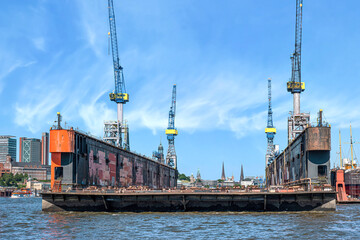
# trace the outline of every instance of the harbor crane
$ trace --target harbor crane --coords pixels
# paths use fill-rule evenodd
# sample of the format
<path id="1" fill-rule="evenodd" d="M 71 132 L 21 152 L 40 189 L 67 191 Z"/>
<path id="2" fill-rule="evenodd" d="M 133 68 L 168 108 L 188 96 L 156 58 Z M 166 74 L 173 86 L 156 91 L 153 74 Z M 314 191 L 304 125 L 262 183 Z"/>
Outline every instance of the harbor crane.
<path id="1" fill-rule="evenodd" d="M 178 135 L 178 131 L 175 127 L 175 123 L 176 103 L 176 85 L 173 85 L 172 95 L 171 108 L 170 106 L 169 116 L 168 127 L 165 132 L 167 136 L 168 142 L 168 149 L 166 157 L 166 164 L 177 169 L 177 158 L 175 150 L 174 140 L 176 135 Z"/>
<path id="2" fill-rule="evenodd" d="M 267 143 L 266 162 L 266 166 L 272 162 L 275 156 L 275 147 L 273 142 L 275 134 L 276 134 L 276 129 L 273 124 L 273 120 L 272 116 L 273 112 L 272 113 L 271 98 L 271 78 L 269 78 L 268 81 L 268 111 L 267 126 L 265 129 L 265 131 L 267 139 Z"/>
<path id="3" fill-rule="evenodd" d="M 305 89 L 305 84 L 301 78 L 301 54 L 302 32 L 302 22 L 303 4 L 303 0 L 296 0 L 296 12 L 295 35 L 295 50 L 291 57 L 292 71 L 291 76 L 291 80 L 287 82 L 287 91 L 293 95 L 293 111 L 288 119 L 288 143 L 294 140 L 296 136 L 302 132 L 310 121 L 310 114 L 300 112 L 300 95 Z"/>
<path id="4" fill-rule="evenodd" d="M 129 141 L 129 130 L 127 125 L 124 121 L 123 116 L 123 105 L 129 102 L 129 96 L 126 92 L 125 81 L 124 79 L 123 68 L 120 64 L 120 60 L 118 50 L 117 36 L 116 29 L 115 15 L 114 11 L 113 0 L 108 0 L 109 23 L 110 27 L 110 31 L 108 34 L 111 41 L 111 48 L 113 60 L 114 75 L 115 83 L 115 88 L 113 92 L 109 94 L 110 100 L 115 102 L 117 105 L 117 121 L 105 121 L 104 126 L 104 140 L 105 140 L 113 144 L 126 150 L 130 150 Z"/>

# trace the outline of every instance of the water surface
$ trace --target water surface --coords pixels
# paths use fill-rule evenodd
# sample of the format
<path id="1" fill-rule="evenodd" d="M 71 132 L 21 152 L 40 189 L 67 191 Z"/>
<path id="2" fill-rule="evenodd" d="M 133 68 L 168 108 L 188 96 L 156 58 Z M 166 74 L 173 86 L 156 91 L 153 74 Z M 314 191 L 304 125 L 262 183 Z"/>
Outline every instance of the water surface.
<path id="1" fill-rule="evenodd" d="M 59 213 L 42 213 L 41 208 L 41 198 L 16 199 L 8 198 L 0 198 L 0 239 L 117 239 L 173 239 L 177 238 L 184 239 L 267 239 L 271 238 L 288 239 L 360 239 L 360 205 L 346 205 L 338 206 L 337 212 L 302 212 L 292 213 L 288 212 L 274 213 L 239 213 L 235 212 L 191 213 L 92 213 L 88 212 L 82 213 L 73 212 Z"/>

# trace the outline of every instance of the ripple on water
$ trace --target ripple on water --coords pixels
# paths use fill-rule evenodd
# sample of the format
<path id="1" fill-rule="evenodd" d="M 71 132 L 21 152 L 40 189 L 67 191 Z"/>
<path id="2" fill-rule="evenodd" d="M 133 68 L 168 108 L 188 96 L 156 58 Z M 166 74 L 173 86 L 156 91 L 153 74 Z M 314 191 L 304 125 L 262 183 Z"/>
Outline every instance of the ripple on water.
<path id="1" fill-rule="evenodd" d="M 282 239 L 291 238 L 307 239 L 311 238 L 318 239 L 360 239 L 358 228 L 360 224 L 360 205 L 338 206 L 337 212 L 300 212 L 296 213 L 290 212 L 273 213 L 227 212 L 216 212 L 204 213 L 200 212 L 184 213 L 95 213 L 88 212 L 80 213 L 75 212 L 45 213 L 41 212 L 41 199 L 10 199 L 0 198 L 0 239 L 26 238 L 31 239 L 67 239 L 72 238 L 81 239 L 144 238 L 142 239 L 185 238 L 214 239 L 237 239 L 241 238 L 252 239 L 265 239 L 271 237 Z"/>

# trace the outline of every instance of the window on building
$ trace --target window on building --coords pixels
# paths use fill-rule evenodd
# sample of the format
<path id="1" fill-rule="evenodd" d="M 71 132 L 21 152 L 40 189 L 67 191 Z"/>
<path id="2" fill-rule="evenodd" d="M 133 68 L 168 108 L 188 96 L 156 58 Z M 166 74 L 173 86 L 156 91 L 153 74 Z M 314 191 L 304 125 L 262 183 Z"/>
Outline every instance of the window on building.
<path id="1" fill-rule="evenodd" d="M 327 166 L 321 165 L 319 165 L 318 168 L 318 175 L 319 177 L 323 177 L 327 175 Z"/>
<path id="2" fill-rule="evenodd" d="M 63 167 L 55 167 L 55 180 L 61 180 L 63 177 Z"/>

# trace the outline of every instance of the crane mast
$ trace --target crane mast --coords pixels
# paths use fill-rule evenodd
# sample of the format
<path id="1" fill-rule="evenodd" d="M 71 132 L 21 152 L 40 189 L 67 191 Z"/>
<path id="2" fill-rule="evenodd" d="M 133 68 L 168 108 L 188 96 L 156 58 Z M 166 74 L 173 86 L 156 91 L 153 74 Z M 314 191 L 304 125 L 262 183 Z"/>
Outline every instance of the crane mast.
<path id="1" fill-rule="evenodd" d="M 273 141 L 276 133 L 276 129 L 273 125 L 272 111 L 271 100 L 271 78 L 269 78 L 268 81 L 268 113 L 267 126 L 265 129 L 265 131 L 267 139 L 267 143 L 266 162 L 266 166 L 271 163 L 275 156 L 275 149 Z"/>
<path id="2" fill-rule="evenodd" d="M 293 95 L 293 110 L 288 120 L 288 142 L 290 143 L 299 134 L 305 129 L 307 125 L 310 121 L 310 115 L 307 113 L 300 113 L 300 95 L 305 89 L 305 83 L 301 79 L 301 54 L 302 32 L 302 24 L 303 4 L 303 0 L 296 0 L 296 12 L 295 35 L 295 50 L 291 57 L 292 69 L 291 80 L 287 82 L 287 91 Z"/>
<path id="3" fill-rule="evenodd" d="M 115 88 L 113 92 L 109 94 L 110 100 L 115 102 L 117 105 L 117 121 L 106 121 L 104 128 L 104 140 L 105 140 L 119 147 L 129 150 L 129 130 L 127 124 L 124 123 L 123 114 L 123 105 L 129 101 L 129 96 L 126 92 L 124 77 L 123 72 L 123 68 L 120 64 L 120 60 L 118 50 L 117 36 L 116 29 L 115 15 L 114 11 L 113 0 L 108 0 L 109 22 L 110 28 L 109 37 L 111 41 L 111 49 L 113 60 L 114 76 L 115 84 Z"/>
<path id="4" fill-rule="evenodd" d="M 175 150 L 174 140 L 178 133 L 177 129 L 175 127 L 175 123 L 176 103 L 176 85 L 173 85 L 172 96 L 172 100 L 169 115 L 168 127 L 165 132 L 167 136 L 168 142 L 168 151 L 166 157 L 166 164 L 173 167 L 177 170 L 177 158 Z"/>

